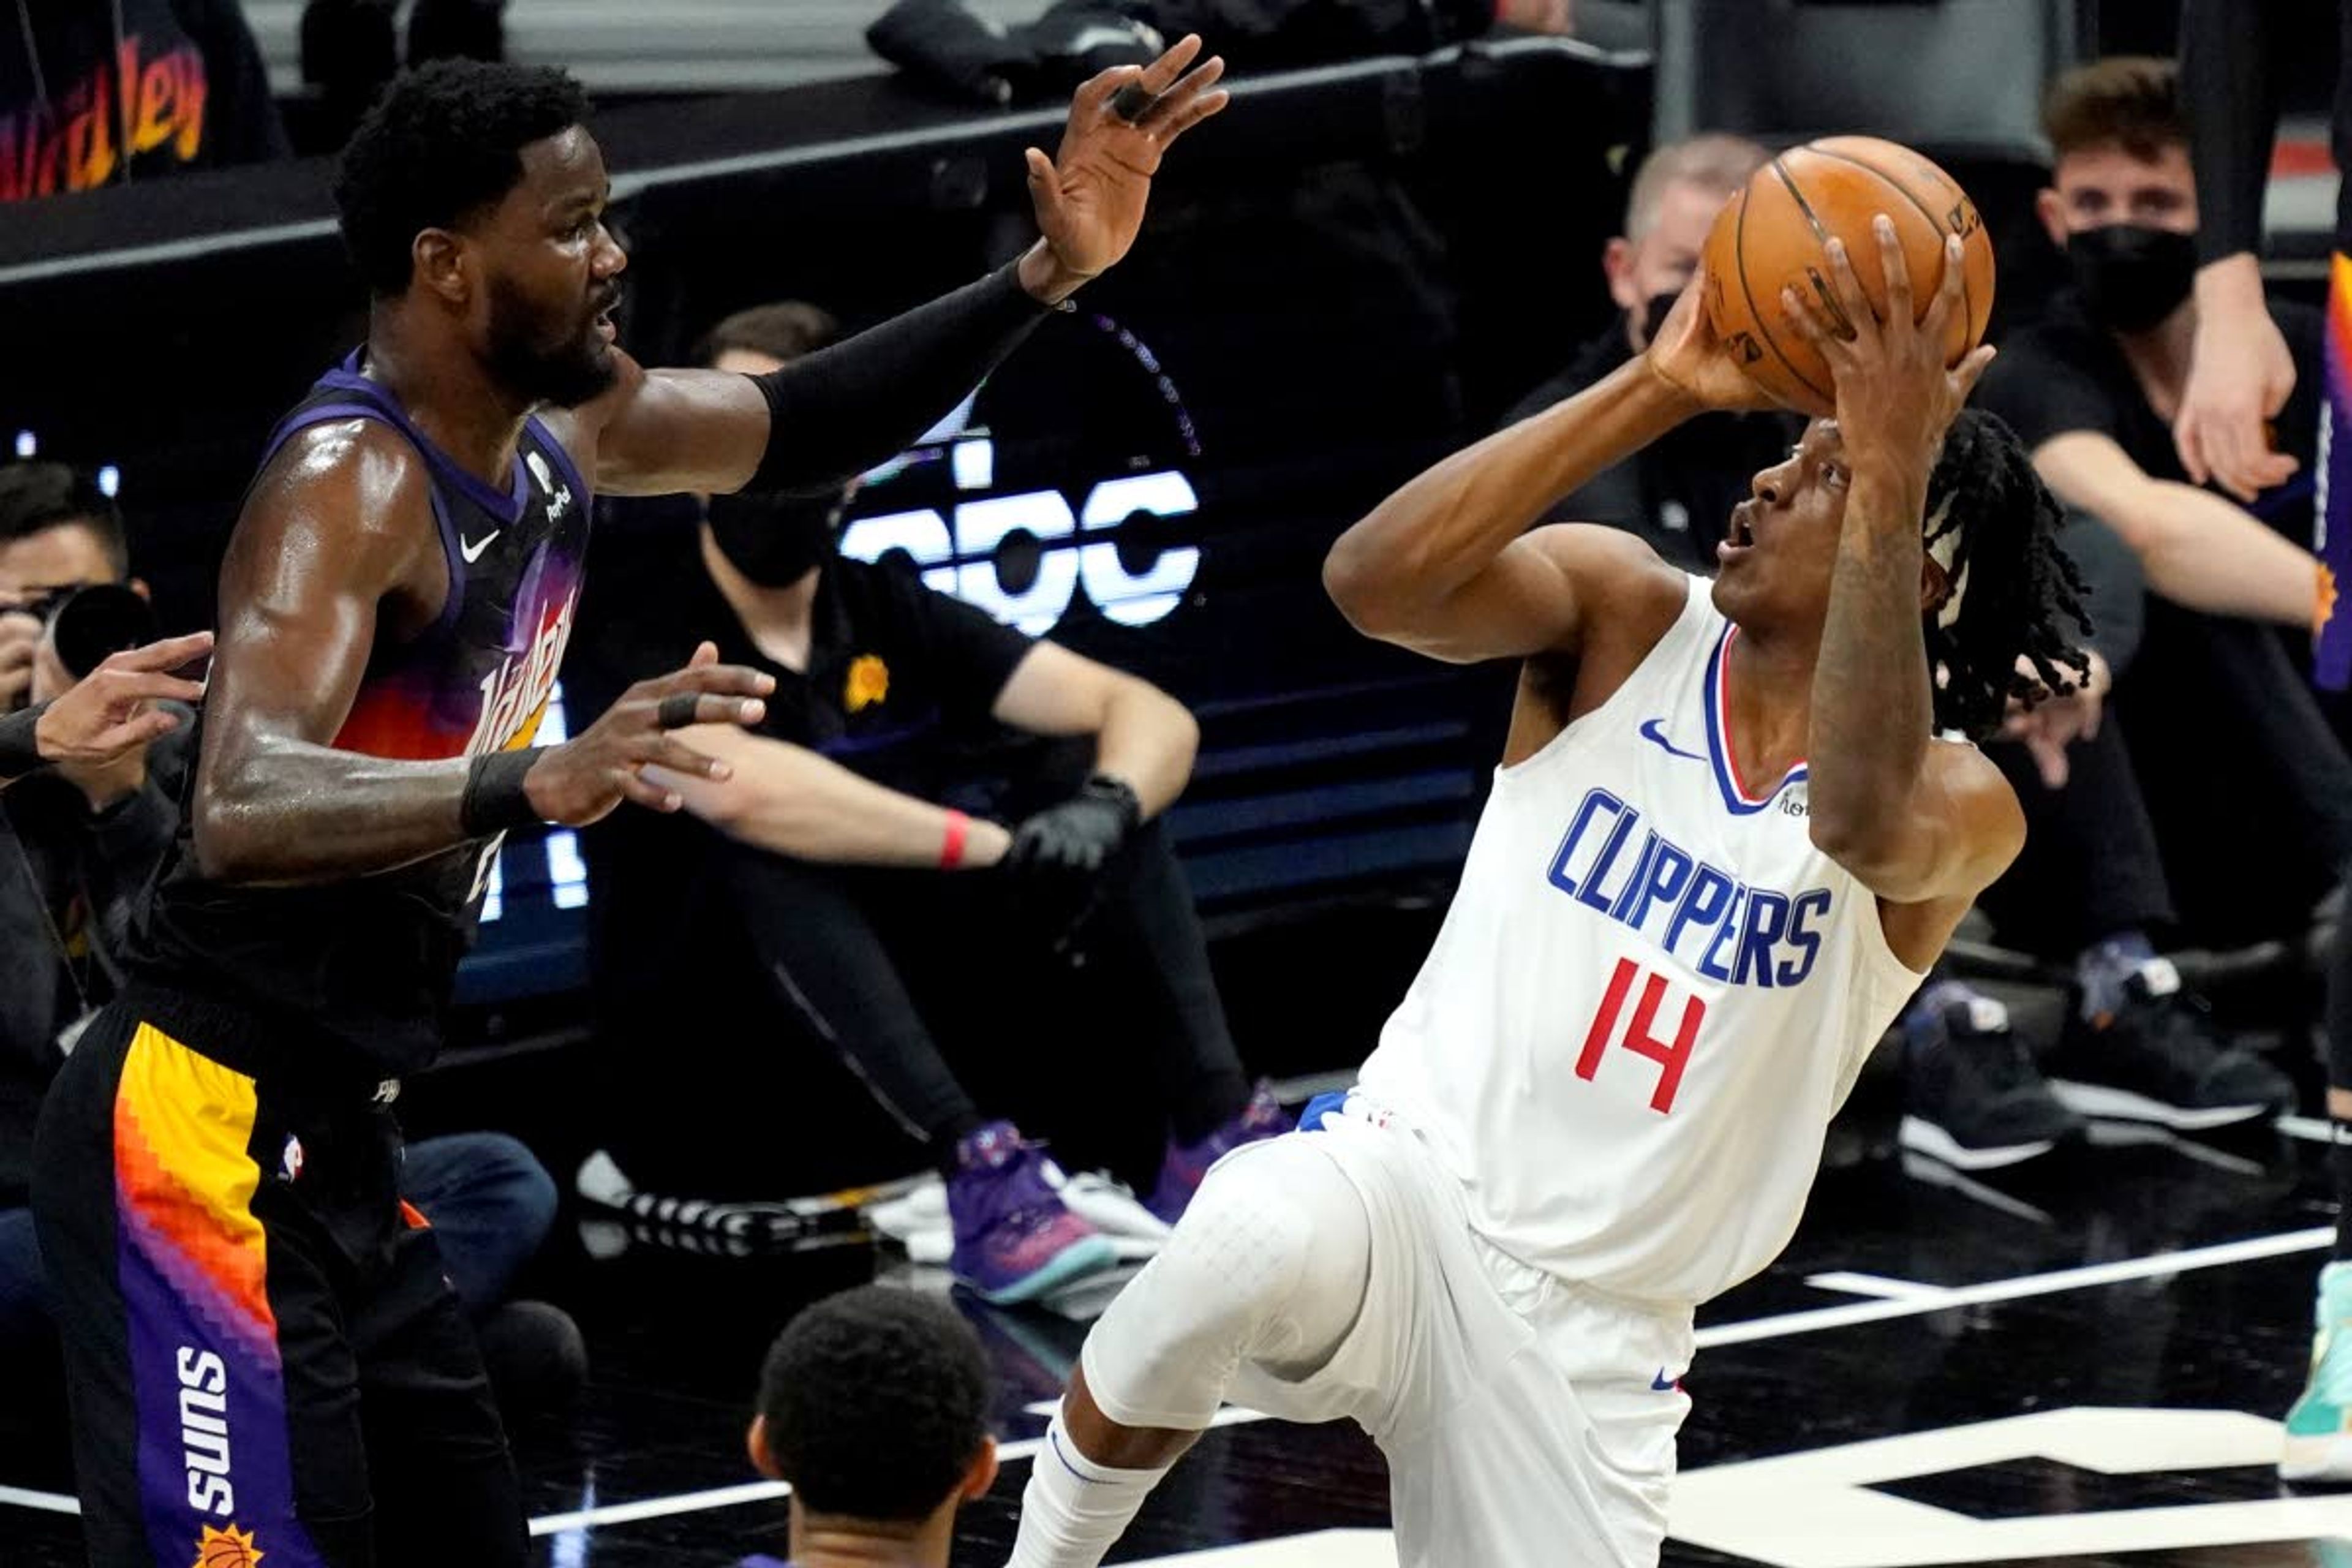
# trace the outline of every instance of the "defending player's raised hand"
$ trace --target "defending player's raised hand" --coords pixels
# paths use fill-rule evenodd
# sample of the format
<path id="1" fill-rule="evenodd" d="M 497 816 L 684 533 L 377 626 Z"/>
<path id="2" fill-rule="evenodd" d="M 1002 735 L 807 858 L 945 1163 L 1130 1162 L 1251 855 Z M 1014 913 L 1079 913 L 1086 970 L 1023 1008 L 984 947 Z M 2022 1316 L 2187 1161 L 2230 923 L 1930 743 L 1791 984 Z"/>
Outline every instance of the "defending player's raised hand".
<path id="1" fill-rule="evenodd" d="M 525 775 L 524 787 L 534 812 L 545 821 L 580 827 L 602 819 L 625 799 L 656 810 L 673 813 L 683 804 L 679 796 L 642 778 L 641 769 L 653 764 L 684 774 L 716 779 L 728 777 L 728 765 L 681 742 L 673 732 L 696 724 L 756 725 L 766 716 L 763 698 L 774 689 L 772 676 L 747 667 L 719 664 L 715 644 L 701 643 L 685 668 L 635 684 L 589 728 L 564 743 L 543 750 Z"/>
<path id="2" fill-rule="evenodd" d="M 1931 453 L 1995 353 L 1990 345 L 1979 346 L 1954 366 L 1946 364 L 1944 345 L 1953 316 L 1965 309 L 1962 240 L 1948 236 L 1940 284 L 1924 316 L 1916 310 L 1909 270 L 1893 224 L 1883 214 L 1874 221 L 1888 302 L 1885 320 L 1874 311 L 1843 242 L 1832 237 L 1826 247 L 1831 299 L 1839 320 L 1832 323 L 1823 307 L 1784 287 L 1780 299 L 1790 324 L 1822 353 L 1833 372 L 1837 422 L 1847 450 Z"/>
<path id="3" fill-rule="evenodd" d="M 1191 127 L 1225 107 L 1229 95 L 1215 86 L 1224 68 L 1216 56 L 1188 70 L 1202 46 L 1198 36 L 1187 36 L 1148 67 L 1115 67 L 1079 87 L 1055 157 L 1034 147 L 1025 150 L 1028 181 L 1039 226 L 1053 258 L 1072 286 L 1115 265 L 1131 247 L 1140 225 L 1151 180 L 1168 147 Z"/>
<path id="4" fill-rule="evenodd" d="M 1644 361 L 1654 374 L 1703 409 L 1719 411 L 1769 410 L 1780 406 L 1772 395 L 1739 369 L 1729 348 L 1717 334 L 1705 302 L 1710 279 L 1703 265 L 1696 269 L 1644 352 Z M 1827 414 L 1826 406 L 1810 412 Z"/>

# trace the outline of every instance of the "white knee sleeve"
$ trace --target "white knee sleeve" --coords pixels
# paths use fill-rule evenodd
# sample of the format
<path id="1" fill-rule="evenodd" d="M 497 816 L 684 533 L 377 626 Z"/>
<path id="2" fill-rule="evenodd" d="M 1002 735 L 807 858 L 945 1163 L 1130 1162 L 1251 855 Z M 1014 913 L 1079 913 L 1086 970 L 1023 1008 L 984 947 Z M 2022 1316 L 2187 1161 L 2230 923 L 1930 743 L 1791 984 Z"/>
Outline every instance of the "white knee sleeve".
<path id="1" fill-rule="evenodd" d="M 1164 1251 L 1124 1290 L 1091 1332 L 1082 1354 L 1087 1388 L 1105 1415 L 1124 1426 L 1192 1430 L 1206 1427 L 1244 1359 L 1280 1367 L 1318 1364 L 1335 1351 L 1357 1319 L 1369 1279 L 1370 1226 L 1356 1188 L 1314 1142 L 1320 1134 L 1294 1134 L 1249 1148 L 1222 1163 L 1201 1187 Z"/>

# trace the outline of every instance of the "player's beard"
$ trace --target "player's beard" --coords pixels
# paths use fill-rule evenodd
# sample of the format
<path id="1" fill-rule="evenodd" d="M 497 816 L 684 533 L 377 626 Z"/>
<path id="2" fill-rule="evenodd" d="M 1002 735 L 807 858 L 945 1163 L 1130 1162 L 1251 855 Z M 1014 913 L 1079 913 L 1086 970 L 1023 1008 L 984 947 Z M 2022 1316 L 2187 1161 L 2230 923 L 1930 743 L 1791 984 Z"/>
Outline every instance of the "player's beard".
<path id="1" fill-rule="evenodd" d="M 504 279 L 491 279 L 487 354 L 492 374 L 509 390 L 536 403 L 569 408 L 591 400 L 608 389 L 617 378 L 619 369 L 612 348 L 597 330 L 594 320 L 602 307 L 560 322 L 551 322 Z"/>

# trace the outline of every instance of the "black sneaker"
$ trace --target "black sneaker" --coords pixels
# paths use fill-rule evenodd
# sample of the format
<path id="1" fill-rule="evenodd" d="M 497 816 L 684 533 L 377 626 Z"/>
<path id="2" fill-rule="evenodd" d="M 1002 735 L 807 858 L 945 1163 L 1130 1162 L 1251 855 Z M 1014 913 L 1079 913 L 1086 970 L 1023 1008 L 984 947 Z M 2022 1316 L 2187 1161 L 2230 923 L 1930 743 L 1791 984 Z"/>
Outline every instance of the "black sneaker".
<path id="1" fill-rule="evenodd" d="M 2081 1017 L 2079 1007 L 2070 1010 L 2059 1050 L 2052 1058 L 2051 1089 L 2066 1106 L 2084 1117 L 2153 1122 L 2178 1131 L 2206 1131 L 2292 1110 L 2296 1098 L 2292 1081 L 2263 1059 L 2221 1039 L 2201 1000 L 2183 990 L 2172 964 L 2159 957 L 2147 962 L 2126 983 L 2124 1006 L 2102 1026 Z"/>
<path id="2" fill-rule="evenodd" d="M 1988 1170 L 2013 1164 L 2047 1153 L 2084 1131 L 2081 1120 L 2053 1096 L 2026 1047 L 2010 1030 L 2007 1008 L 1990 997 L 1970 994 L 1945 1005 L 1930 1031 L 1906 1034 L 1906 1110 L 1898 1132 L 1901 1146 L 1961 1170 Z"/>

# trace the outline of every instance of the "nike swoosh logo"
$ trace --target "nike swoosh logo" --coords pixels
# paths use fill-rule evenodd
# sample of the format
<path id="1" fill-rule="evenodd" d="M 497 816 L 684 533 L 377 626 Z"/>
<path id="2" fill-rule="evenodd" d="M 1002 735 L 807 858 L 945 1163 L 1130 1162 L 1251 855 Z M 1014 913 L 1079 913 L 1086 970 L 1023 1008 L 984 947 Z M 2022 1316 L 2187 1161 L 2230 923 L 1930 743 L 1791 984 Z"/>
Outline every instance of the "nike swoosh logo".
<path id="1" fill-rule="evenodd" d="M 1652 1385 L 1653 1392 L 1673 1392 L 1678 1385 L 1676 1381 L 1669 1376 L 1666 1369 L 1662 1365 Z"/>
<path id="2" fill-rule="evenodd" d="M 477 542 L 465 541 L 461 536 L 460 552 L 464 561 L 468 564 L 476 563 L 487 548 L 502 533 L 503 530 L 494 530 L 492 533 Z"/>
<path id="3" fill-rule="evenodd" d="M 1661 719 L 1653 718 L 1644 721 L 1639 728 L 1640 734 L 1672 755 L 1688 760 L 1700 761 L 1707 760 L 1703 754 L 1682 750 L 1672 743 L 1663 731 Z"/>

